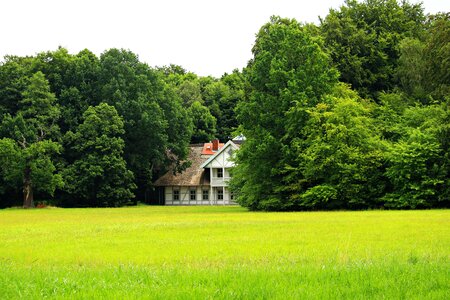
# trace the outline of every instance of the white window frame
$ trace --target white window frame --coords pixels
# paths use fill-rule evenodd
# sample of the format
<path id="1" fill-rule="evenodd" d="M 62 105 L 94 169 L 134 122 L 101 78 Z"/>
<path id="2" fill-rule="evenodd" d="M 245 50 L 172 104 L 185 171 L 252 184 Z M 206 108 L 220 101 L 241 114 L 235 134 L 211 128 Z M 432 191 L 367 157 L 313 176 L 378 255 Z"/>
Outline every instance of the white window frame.
<path id="1" fill-rule="evenodd" d="M 189 193 L 189 197 L 190 201 L 196 201 L 197 199 L 197 193 L 195 188 L 191 188 Z M 193 197 L 194 199 L 191 198 Z"/>
<path id="2" fill-rule="evenodd" d="M 173 189 L 173 201 L 180 201 L 180 190 L 178 189 Z"/>
<path id="3" fill-rule="evenodd" d="M 218 189 L 217 192 L 217 200 L 219 201 L 223 201 L 224 199 L 224 193 L 223 189 Z"/>

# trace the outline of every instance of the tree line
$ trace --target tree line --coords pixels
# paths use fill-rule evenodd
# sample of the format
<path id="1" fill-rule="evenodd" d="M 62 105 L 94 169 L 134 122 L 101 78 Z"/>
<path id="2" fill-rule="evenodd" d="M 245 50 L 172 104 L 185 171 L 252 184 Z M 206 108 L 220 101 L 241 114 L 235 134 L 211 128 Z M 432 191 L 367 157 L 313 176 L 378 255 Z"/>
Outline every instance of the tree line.
<path id="1" fill-rule="evenodd" d="M 122 49 L 109 49 L 98 57 L 87 49 L 73 55 L 63 48 L 26 57 L 6 56 L 0 67 L 0 207 L 16 205 L 33 206 L 34 198 L 47 200 L 52 204 L 62 206 L 121 206 L 151 199 L 152 182 L 170 167 L 181 172 L 187 165 L 188 145 L 218 138 L 224 140 L 241 133 L 247 138 L 237 153 L 231 186 L 240 204 L 253 210 L 286 210 L 449 207 L 450 81 L 450 21 L 448 12 L 425 16 L 422 5 L 393 0 L 347 1 L 338 9 L 331 9 L 319 25 L 299 23 L 295 20 L 275 17 L 261 27 L 252 50 L 253 56 L 246 67 L 218 78 L 198 76 L 176 65 L 153 68 L 141 62 L 136 54 Z"/>
<path id="2" fill-rule="evenodd" d="M 340 8 L 331 10 L 318 26 L 299 23 L 295 20 L 274 17 L 259 30 L 253 50 L 253 57 L 246 69 L 246 95 L 236 108 L 240 130 L 248 139 L 237 154 L 237 165 L 233 174 L 232 184 L 240 204 L 253 210 L 298 210 L 392 208 L 412 209 L 450 206 L 450 21 L 448 12 L 426 17 L 422 5 L 392 0 L 357 1 L 349 0 Z"/>
<path id="3" fill-rule="evenodd" d="M 177 66 L 153 68 L 141 62 L 136 54 L 122 49 L 109 49 L 98 57 L 87 49 L 73 55 L 63 48 L 28 57 L 6 56 L 0 67 L 0 198 L 0 206 L 6 207 L 23 203 L 23 207 L 33 207 L 35 198 L 61 206 L 121 206 L 150 200 L 153 180 L 171 167 L 181 172 L 188 164 L 186 160 L 189 144 L 207 141 L 215 137 L 227 138 L 236 126 L 234 107 L 242 95 L 243 80 L 240 72 L 236 71 L 221 78 L 200 77 Z"/>

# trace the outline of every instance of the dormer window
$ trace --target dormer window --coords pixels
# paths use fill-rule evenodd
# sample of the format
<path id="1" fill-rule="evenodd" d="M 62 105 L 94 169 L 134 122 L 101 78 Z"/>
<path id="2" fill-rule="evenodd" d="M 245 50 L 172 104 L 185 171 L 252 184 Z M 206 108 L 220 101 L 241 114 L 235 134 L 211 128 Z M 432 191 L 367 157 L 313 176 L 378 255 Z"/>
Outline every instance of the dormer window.
<path id="1" fill-rule="evenodd" d="M 223 178 L 223 169 L 217 169 L 217 177 L 219 178 Z"/>

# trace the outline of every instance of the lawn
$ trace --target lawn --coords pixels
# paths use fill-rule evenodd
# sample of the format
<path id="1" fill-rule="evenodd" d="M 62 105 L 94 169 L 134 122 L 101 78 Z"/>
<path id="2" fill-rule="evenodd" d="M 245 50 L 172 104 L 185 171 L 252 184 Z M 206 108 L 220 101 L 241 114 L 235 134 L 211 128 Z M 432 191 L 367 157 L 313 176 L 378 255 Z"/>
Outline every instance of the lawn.
<path id="1" fill-rule="evenodd" d="M 42 209 L 28 210 L 14 209 L 0 210 L 0 299 L 16 298 L 127 299 L 145 298 L 156 299 L 333 299 L 337 298 L 350 299 L 450 299 L 450 210 L 269 213 L 254 213 L 238 207 L 141 207 L 101 209 Z"/>

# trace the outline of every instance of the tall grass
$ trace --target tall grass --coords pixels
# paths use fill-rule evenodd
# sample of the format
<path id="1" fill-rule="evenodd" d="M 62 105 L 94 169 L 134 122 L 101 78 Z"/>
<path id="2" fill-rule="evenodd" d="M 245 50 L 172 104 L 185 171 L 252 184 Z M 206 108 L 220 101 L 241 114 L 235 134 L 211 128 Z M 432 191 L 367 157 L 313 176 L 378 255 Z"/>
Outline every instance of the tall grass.
<path id="1" fill-rule="evenodd" d="M 283 299 L 292 298 L 383 298 L 450 299 L 450 210 L 414 211 L 310 212 L 298 213 L 252 213 L 238 207 L 134 207 L 115 209 L 66 209 L 6 210 L 0 211 L 0 298 L 126 298 L 179 299 L 204 298 L 224 299 L 273 298 Z"/>

